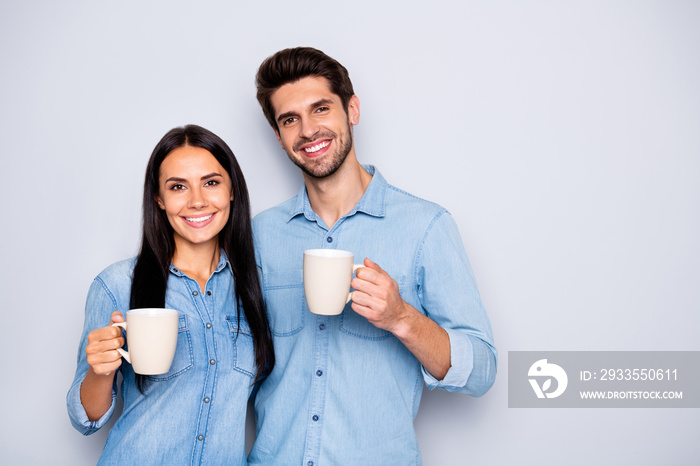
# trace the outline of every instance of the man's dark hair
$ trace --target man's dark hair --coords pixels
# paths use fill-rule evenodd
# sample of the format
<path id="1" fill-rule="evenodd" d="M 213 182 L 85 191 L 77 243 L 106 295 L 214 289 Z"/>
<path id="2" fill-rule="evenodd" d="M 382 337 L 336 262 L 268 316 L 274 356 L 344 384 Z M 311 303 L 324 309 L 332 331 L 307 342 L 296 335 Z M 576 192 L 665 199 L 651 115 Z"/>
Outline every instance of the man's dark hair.
<path id="1" fill-rule="evenodd" d="M 257 99 L 269 123 L 275 131 L 279 131 L 271 101 L 271 95 L 283 85 L 296 82 L 306 77 L 324 77 L 329 83 L 331 91 L 339 97 L 346 112 L 351 98 L 354 94 L 353 87 L 347 69 L 338 62 L 321 51 L 310 47 L 296 47 L 282 50 L 264 60 L 260 66 L 256 76 Z"/>

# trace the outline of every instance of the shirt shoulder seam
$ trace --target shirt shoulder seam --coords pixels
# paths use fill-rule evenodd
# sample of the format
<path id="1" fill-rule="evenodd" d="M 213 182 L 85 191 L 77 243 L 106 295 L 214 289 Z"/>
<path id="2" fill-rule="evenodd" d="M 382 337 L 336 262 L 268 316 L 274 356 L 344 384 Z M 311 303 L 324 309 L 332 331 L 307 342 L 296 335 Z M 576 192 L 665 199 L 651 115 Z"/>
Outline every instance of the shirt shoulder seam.
<path id="1" fill-rule="evenodd" d="M 416 253 L 416 257 L 414 265 L 414 272 L 413 279 L 414 283 L 418 283 L 418 271 L 419 263 L 421 259 L 423 253 L 423 249 L 428 236 L 431 231 L 433 227 L 442 216 L 446 214 L 450 215 L 446 208 L 440 207 L 440 209 L 433 217 L 427 227 L 421 239 Z"/>
<path id="2" fill-rule="evenodd" d="M 117 307 L 117 302 L 116 298 L 107 285 L 103 279 L 99 276 L 95 278 L 95 281 L 99 283 L 101 286 L 103 290 L 108 296 L 112 302 L 113 308 L 116 309 Z"/>

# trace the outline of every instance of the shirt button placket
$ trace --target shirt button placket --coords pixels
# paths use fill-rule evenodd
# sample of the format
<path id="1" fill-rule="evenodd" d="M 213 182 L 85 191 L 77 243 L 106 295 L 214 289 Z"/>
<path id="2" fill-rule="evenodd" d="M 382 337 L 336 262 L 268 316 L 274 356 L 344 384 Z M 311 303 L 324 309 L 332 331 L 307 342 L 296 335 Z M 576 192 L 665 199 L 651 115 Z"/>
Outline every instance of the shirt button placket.
<path id="1" fill-rule="evenodd" d="M 206 330 L 204 336 L 207 350 L 206 353 L 209 358 L 208 372 L 211 374 L 216 370 L 217 362 L 213 339 L 215 338 L 213 330 L 213 325 L 210 319 L 211 313 L 216 311 L 212 297 L 212 290 L 193 290 L 191 293 L 196 306 L 202 310 L 201 315 L 204 320 L 204 325 Z M 197 430 L 201 432 L 205 432 L 208 424 L 212 406 L 212 402 L 211 395 L 200 398 L 201 407 Z M 205 445 L 206 438 L 202 433 L 197 436 L 197 446 L 195 451 L 195 455 L 201 458 Z M 211 394 L 213 391 L 213 384 L 206 382 L 204 388 L 205 393 Z M 207 376 L 207 381 L 216 379 L 216 377 Z"/>
<path id="2" fill-rule="evenodd" d="M 310 407 L 311 413 L 307 426 L 306 446 L 304 456 L 307 461 L 303 464 L 312 465 L 317 462 L 320 454 L 320 439 L 322 435 L 323 422 L 322 417 L 324 412 L 327 384 L 324 374 L 327 373 L 329 361 L 328 356 L 328 341 L 331 335 L 327 330 L 330 323 L 330 318 L 326 316 L 316 316 L 316 331 L 317 335 L 314 339 L 313 354 L 314 374 L 316 375 L 311 382 L 311 403 Z"/>

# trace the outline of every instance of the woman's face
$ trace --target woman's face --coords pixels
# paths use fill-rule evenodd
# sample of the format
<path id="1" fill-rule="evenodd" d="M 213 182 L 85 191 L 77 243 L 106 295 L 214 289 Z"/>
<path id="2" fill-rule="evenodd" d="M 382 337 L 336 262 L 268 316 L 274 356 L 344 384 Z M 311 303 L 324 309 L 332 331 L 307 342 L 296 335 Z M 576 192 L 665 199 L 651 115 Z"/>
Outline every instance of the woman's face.
<path id="1" fill-rule="evenodd" d="M 160 166 L 158 205 L 164 210 L 173 229 L 176 248 L 213 243 L 218 242 L 218 235 L 228 220 L 230 213 L 230 203 L 233 199 L 231 179 L 226 171 L 209 151 L 200 147 L 184 146 L 174 150 L 167 155 Z"/>

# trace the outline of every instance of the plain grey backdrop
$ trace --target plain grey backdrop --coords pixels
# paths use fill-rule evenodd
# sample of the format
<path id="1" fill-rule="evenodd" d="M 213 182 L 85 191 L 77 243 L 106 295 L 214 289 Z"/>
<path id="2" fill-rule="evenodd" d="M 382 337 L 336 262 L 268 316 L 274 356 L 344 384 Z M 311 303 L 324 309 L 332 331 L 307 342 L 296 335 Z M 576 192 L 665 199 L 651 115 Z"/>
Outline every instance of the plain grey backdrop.
<path id="1" fill-rule="evenodd" d="M 359 161 L 376 165 L 391 184 L 446 206 L 456 219 L 491 320 L 500 357 L 499 374 L 491 392 L 479 399 L 442 392 L 426 392 L 415 424 L 425 465 L 698 464 L 698 409 L 509 409 L 507 405 L 507 353 L 516 350 L 700 350 L 700 53 L 700 1 L 565 1 L 341 2 L 29 1 L 0 0 L 0 197 L 3 204 L 0 232 L 2 318 L 0 322 L 0 463 L 5 464 L 95 464 L 108 430 L 84 438 L 69 425 L 64 398 L 72 380 L 86 294 L 91 281 L 105 266 L 138 252 L 143 171 L 152 149 L 167 129 L 194 122 L 214 131 L 231 145 L 247 177 L 254 213 L 292 197 L 303 179 L 280 149 L 254 98 L 254 73 L 263 59 L 281 48 L 304 45 L 318 47 L 348 67 L 361 103 L 361 121 L 354 131 Z"/>

